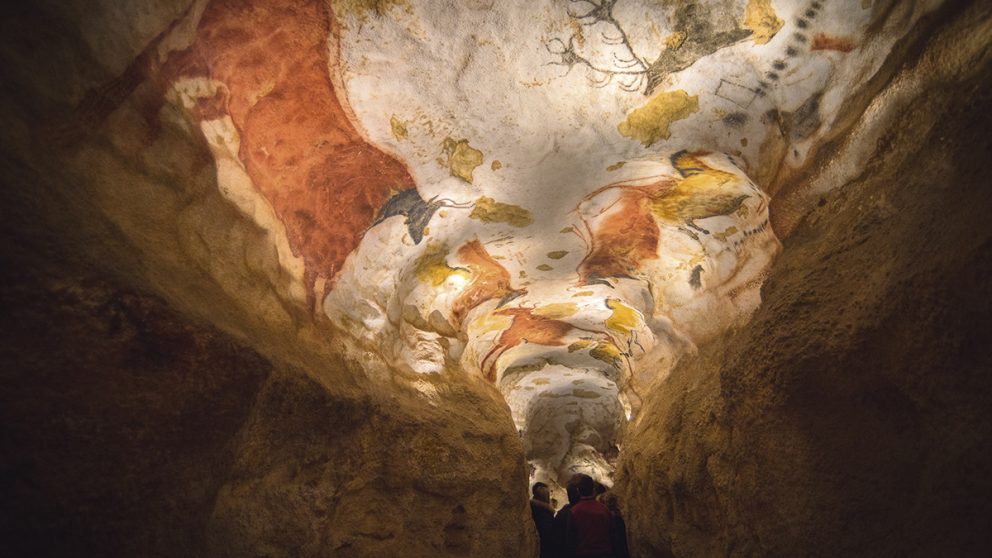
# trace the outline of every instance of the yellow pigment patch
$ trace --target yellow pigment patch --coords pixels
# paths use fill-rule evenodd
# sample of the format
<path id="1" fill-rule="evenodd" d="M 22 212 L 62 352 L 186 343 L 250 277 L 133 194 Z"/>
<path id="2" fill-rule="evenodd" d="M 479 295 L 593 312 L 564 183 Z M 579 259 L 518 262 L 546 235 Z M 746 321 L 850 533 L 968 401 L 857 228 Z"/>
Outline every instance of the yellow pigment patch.
<path id="1" fill-rule="evenodd" d="M 615 163 L 607 167 L 606 170 L 610 172 L 615 171 L 623 167 L 626 163 L 626 161 L 621 161 L 616 163 Z"/>
<path id="2" fill-rule="evenodd" d="M 702 264 L 706 259 L 706 255 L 697 253 L 690 258 L 684 261 L 677 266 L 677 269 L 684 270 L 689 270 L 695 268 L 695 266 Z"/>
<path id="3" fill-rule="evenodd" d="M 655 95 L 646 105 L 630 112 L 625 121 L 618 125 L 618 130 L 620 134 L 626 137 L 638 140 L 646 147 L 650 146 L 660 140 L 670 138 L 670 124 L 699 111 L 698 96 L 689 96 L 685 90 L 678 90 Z"/>
<path id="4" fill-rule="evenodd" d="M 437 288 L 451 277 L 457 275 L 467 279 L 471 276 L 467 269 L 450 267 L 446 261 L 448 250 L 447 246 L 440 243 L 430 242 L 415 264 L 414 270 L 419 280 Z"/>
<path id="5" fill-rule="evenodd" d="M 590 347 L 596 344 L 590 340 L 582 339 L 577 341 L 576 341 L 569 345 L 567 350 L 570 353 L 582 350 Z"/>
<path id="6" fill-rule="evenodd" d="M 606 342 L 599 342 L 589 353 L 590 356 L 598 360 L 606 363 L 616 368 L 620 368 L 622 361 L 622 354 L 618 347 L 612 343 Z"/>
<path id="7" fill-rule="evenodd" d="M 491 198 L 483 196 L 476 200 L 474 207 L 469 217 L 475 219 L 488 223 L 503 222 L 516 227 L 525 227 L 533 223 L 533 218 L 530 211 L 519 206 L 497 202 Z"/>
<path id="8" fill-rule="evenodd" d="M 581 291 L 571 295 L 574 297 L 591 296 L 595 293 L 592 291 Z"/>
<path id="9" fill-rule="evenodd" d="M 408 138 L 408 130 L 405 122 L 397 118 L 396 115 L 392 115 L 390 119 L 390 123 L 392 134 L 396 140 L 402 140 Z"/>
<path id="10" fill-rule="evenodd" d="M 448 167 L 451 175 L 461 179 L 471 184 L 473 181 L 473 170 L 483 163 L 484 155 L 481 151 L 470 146 L 468 140 L 464 139 L 455 140 L 449 136 L 442 141 L 442 151 L 446 159 L 443 164 Z"/>
<path id="11" fill-rule="evenodd" d="M 563 234 L 573 233 L 575 230 L 573 226 L 562 228 L 559 232 Z"/>
<path id="12" fill-rule="evenodd" d="M 667 36 L 664 41 L 668 49 L 675 50 L 679 49 L 685 41 L 688 35 L 684 32 L 680 31 L 679 32 L 675 32 Z"/>
<path id="13" fill-rule="evenodd" d="M 471 325 L 471 328 L 476 335 L 481 335 L 492 332 L 505 330 L 512 325 L 512 317 L 493 314 L 486 314 L 474 320 Z"/>
<path id="14" fill-rule="evenodd" d="M 728 237 L 732 236 L 738 232 L 738 230 L 735 226 L 730 226 L 722 232 L 713 234 L 714 238 L 721 241 L 726 241 Z"/>
<path id="15" fill-rule="evenodd" d="M 572 396 L 580 398 L 589 399 L 595 399 L 601 397 L 601 394 L 593 391 L 580 389 L 573 389 Z"/>
<path id="16" fill-rule="evenodd" d="M 497 160 L 493 160 L 491 164 L 491 170 L 494 171 L 501 169 L 503 165 L 502 165 L 501 161 Z"/>
<path id="17" fill-rule="evenodd" d="M 610 317 L 606 319 L 605 324 L 606 328 L 617 333 L 628 336 L 640 325 L 641 321 L 640 313 L 635 309 L 622 303 L 619 299 L 609 298 L 606 302 L 608 308 L 613 311 Z"/>
<path id="18" fill-rule="evenodd" d="M 531 382 L 535 385 L 546 385 L 550 384 L 550 380 L 547 378 L 536 378 Z"/>
<path id="19" fill-rule="evenodd" d="M 562 258 L 570 252 L 562 250 L 560 251 L 553 251 L 546 254 L 549 259 L 557 260 Z"/>
<path id="20" fill-rule="evenodd" d="M 569 302 L 570 303 L 553 303 L 542 306 L 532 311 L 533 315 L 541 316 L 551 319 L 561 319 L 569 317 L 578 312 L 578 308 L 577 304 Z"/>
<path id="21" fill-rule="evenodd" d="M 552 271 L 553 269 L 554 268 L 547 264 L 541 264 L 537 266 L 536 265 L 536 269 L 542 271 Z"/>
<path id="22" fill-rule="evenodd" d="M 745 10 L 744 25 L 753 32 L 752 37 L 756 44 L 765 44 L 783 27 L 784 21 L 776 15 L 770 0 L 749 0 Z"/>

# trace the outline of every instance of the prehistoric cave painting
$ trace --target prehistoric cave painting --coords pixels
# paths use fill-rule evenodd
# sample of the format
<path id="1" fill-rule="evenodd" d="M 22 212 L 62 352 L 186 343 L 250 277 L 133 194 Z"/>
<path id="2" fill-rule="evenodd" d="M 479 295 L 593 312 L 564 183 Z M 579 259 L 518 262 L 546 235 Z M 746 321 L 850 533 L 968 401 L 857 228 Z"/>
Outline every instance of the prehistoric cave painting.
<path id="1" fill-rule="evenodd" d="M 818 130 L 821 125 L 820 107 L 820 103 L 822 95 L 819 92 L 812 95 L 807 99 L 794 111 L 782 114 L 782 120 L 791 137 L 794 141 L 798 141 L 810 136 Z"/>
<path id="2" fill-rule="evenodd" d="M 199 123 L 229 120 L 235 132 L 234 156 L 240 162 L 258 193 L 270 204 L 283 226 L 291 251 L 304 262 L 309 305 L 314 308 L 318 293 L 314 290 L 318 280 L 329 288 L 341 266 L 393 192 L 413 189 L 413 181 L 404 165 L 370 144 L 352 124 L 329 75 L 336 63 L 326 44 L 337 39 L 335 17 L 322 0 L 271 0 L 264 2 L 242 2 L 235 0 L 211 0 L 204 9 L 191 46 L 180 52 L 159 52 L 170 28 L 157 37 L 119 78 L 89 93 L 76 111 L 76 122 L 97 125 L 128 97 L 145 78 L 160 87 L 160 97 L 146 109 L 151 129 L 158 130 L 158 109 L 173 90 L 181 87 L 183 96 L 192 101 L 188 115 Z M 418 233 L 424 210 L 410 220 L 411 237 Z M 192 7 L 175 24 L 191 15 Z"/>
<path id="3" fill-rule="evenodd" d="M 845 36 L 832 36 L 822 33 L 817 33 L 813 38 L 810 49 L 814 51 L 819 50 L 824 50 L 835 51 L 843 53 L 848 53 L 857 48 L 858 44 L 856 40 L 851 37 Z"/>
<path id="4" fill-rule="evenodd" d="M 670 128 L 671 124 L 699 111 L 699 105 L 698 96 L 690 95 L 685 91 L 681 90 L 662 92 L 653 97 L 643 106 L 630 112 L 625 120 L 617 126 L 620 135 L 640 141 L 645 147 L 649 147 L 660 140 L 668 139 L 671 135 Z"/>
<path id="5" fill-rule="evenodd" d="M 533 216 L 531 212 L 525 208 L 516 205 L 499 202 L 487 196 L 482 196 L 476 200 L 472 211 L 469 217 L 486 223 L 506 223 L 512 226 L 520 228 L 528 226 L 534 222 Z"/>
<path id="6" fill-rule="evenodd" d="M 751 88 L 729 80 L 721 78 L 714 93 L 718 97 L 730 101 L 742 109 L 748 109 L 757 98 L 764 95 L 764 91 L 759 88 Z M 744 113 L 734 113 L 738 115 Z"/>
<path id="7" fill-rule="evenodd" d="M 669 177 L 657 177 L 656 181 L 646 186 L 632 186 L 625 182 L 612 184 L 596 191 L 586 197 L 577 209 L 584 230 L 575 232 L 587 242 L 588 251 L 578 267 L 579 285 L 600 284 L 610 285 L 606 278 L 634 278 L 642 262 L 657 257 L 659 235 L 658 226 L 651 214 L 649 205 L 653 192 L 671 189 L 672 181 Z M 614 193 L 615 199 L 604 206 L 598 205 L 608 193 Z"/>
<path id="8" fill-rule="evenodd" d="M 473 183 L 473 171 L 484 162 L 484 154 L 479 150 L 472 147 L 466 139 L 455 139 L 448 137 L 443 140 L 441 145 L 443 158 L 438 158 L 438 163 L 449 169 L 451 176 L 459 178 L 470 184 Z"/>
<path id="9" fill-rule="evenodd" d="M 547 346 L 564 346 L 567 334 L 576 328 L 567 322 L 541 315 L 531 308 L 518 307 L 502 309 L 494 312 L 494 316 L 504 316 L 512 318 L 509 326 L 502 330 L 490 349 L 481 360 L 479 364 L 486 378 L 492 381 L 496 381 L 496 363 L 502 354 L 508 350 L 523 343 L 529 343 Z"/>
<path id="10" fill-rule="evenodd" d="M 650 95 L 667 75 L 686 69 L 698 60 L 728 46 L 751 37 L 752 30 L 742 27 L 740 18 L 742 14 L 738 14 L 732 9 L 733 3 L 727 2 L 722 6 L 704 11 L 703 6 L 694 2 L 678 3 L 673 16 L 672 28 L 677 31 L 685 33 L 687 37 L 675 48 L 667 48 L 653 61 L 648 69 L 645 93 Z"/>
<path id="11" fill-rule="evenodd" d="M 652 61 L 637 52 L 624 27 L 613 13 L 619 0 L 571 0 L 567 15 L 579 24 L 579 32 L 574 32 L 566 38 L 555 37 L 545 42 L 545 48 L 554 58 L 551 63 L 566 67 L 569 72 L 578 65 L 587 69 L 587 77 L 595 87 L 604 87 L 616 80 L 622 90 L 630 92 L 640 91 L 649 96 L 667 75 L 687 68 L 701 58 L 752 35 L 752 30 L 741 27 L 741 22 L 731 14 L 730 5 L 724 10 L 711 10 L 704 14 L 696 3 L 678 3 L 672 16 L 672 27 L 675 31 L 665 41 L 666 48 Z M 774 33 L 766 21 L 768 13 L 748 7 L 750 19 L 760 30 L 759 41 L 766 42 Z M 583 46 L 582 34 L 594 30 L 599 33 L 608 52 L 587 51 Z"/>
<path id="12" fill-rule="evenodd" d="M 623 354 L 631 356 L 635 345 L 643 351 L 644 349 L 637 340 L 637 330 L 644 325 L 643 315 L 638 311 L 617 298 L 611 298 L 605 299 L 605 305 L 611 312 L 604 322 L 605 329 L 610 335 L 614 345 L 618 347 L 617 336 L 625 342 L 621 344 L 628 348 Z"/>
<path id="13" fill-rule="evenodd" d="M 151 81 L 159 85 L 160 71 L 159 57 L 165 41 L 183 22 L 192 17 L 196 11 L 197 3 L 193 2 L 161 32 L 156 35 L 125 69 L 120 75 L 86 92 L 69 117 L 45 127 L 45 136 L 58 146 L 68 148 L 74 148 L 87 136 L 100 128 L 109 116 L 121 106 L 143 82 Z M 161 132 L 156 116 L 164 101 L 164 95 L 159 95 L 145 107 L 147 124 L 156 135 Z"/>
<path id="14" fill-rule="evenodd" d="M 513 289 L 508 271 L 491 256 L 479 240 L 475 239 L 461 246 L 457 251 L 457 260 L 470 271 L 471 277 L 470 283 L 459 295 L 453 304 L 452 311 L 456 324 L 460 327 L 464 319 L 469 312 L 484 302 L 495 299 L 499 300 L 499 307 L 514 299 L 527 293 L 526 289 Z"/>
<path id="15" fill-rule="evenodd" d="M 291 249 L 304 259 L 311 289 L 318 277 L 331 281 L 393 191 L 411 189 L 414 184 L 404 165 L 369 144 L 350 121 L 328 73 L 335 63 L 325 45 L 336 37 L 334 15 L 320 0 L 277 0 L 247 3 L 230 0 L 213 0 L 203 14 L 193 45 L 186 51 L 170 57 L 163 70 L 165 83 L 199 76 L 222 84 L 227 97 L 222 107 L 241 137 L 238 155 L 255 187 L 268 200 L 285 226 Z"/>
<path id="16" fill-rule="evenodd" d="M 612 13 L 617 0 L 570 0 L 572 7 L 567 11 L 570 17 L 584 27 L 592 27 L 602 23 L 609 27 L 610 34 L 603 33 L 602 38 L 605 44 L 617 47 L 622 54 L 612 53 L 608 66 L 600 66 L 578 52 L 576 43 L 585 43 L 576 32 L 570 35 L 566 41 L 560 38 L 552 38 L 544 45 L 549 53 L 557 57 L 553 64 L 564 66 L 570 71 L 577 64 L 589 69 L 588 79 L 597 87 L 604 87 L 618 77 L 621 89 L 632 92 L 640 90 L 647 78 L 649 67 L 647 62 L 637 55 L 624 29 Z"/>
<path id="17" fill-rule="evenodd" d="M 375 219 L 368 228 L 371 228 L 394 216 L 404 216 L 408 234 L 415 244 L 420 244 L 424 237 L 427 225 L 437 210 L 443 207 L 448 208 L 461 208 L 472 207 L 472 204 L 460 204 L 451 200 L 434 197 L 429 200 L 425 201 L 416 189 L 401 190 L 391 197 L 380 209 Z"/>
<path id="18" fill-rule="evenodd" d="M 847 53 L 857 47 L 856 41 L 849 37 L 835 37 L 819 32 L 811 37 L 814 25 L 820 15 L 826 0 L 815 0 L 807 5 L 805 9 L 800 10 L 800 15 L 792 22 L 795 29 L 781 55 L 774 59 L 754 88 L 734 83 L 739 88 L 754 92 L 756 97 L 764 97 L 772 87 L 780 84 L 787 70 L 794 65 L 795 59 L 805 53 L 821 50 L 826 50 Z M 725 91 L 722 95 L 720 89 L 725 83 L 721 79 L 721 85 L 715 93 L 719 96 L 730 99 L 744 108 L 750 105 L 750 101 L 745 105 L 733 100 Z M 807 136 L 793 132 L 793 139 L 800 139 Z M 819 103 L 819 93 L 817 95 L 814 103 Z M 742 95 L 738 91 L 737 96 Z M 808 121 L 805 125 L 808 128 Z M 810 132 L 815 131 L 814 127 Z"/>
<path id="19" fill-rule="evenodd" d="M 772 88 L 779 86 L 787 77 L 789 69 L 798 66 L 796 60 L 802 55 L 817 51 L 831 51 L 842 54 L 850 53 L 860 45 L 852 36 L 839 36 L 813 30 L 827 0 L 815 0 L 799 11 L 797 16 L 791 23 L 794 29 L 780 55 L 773 58 L 754 85 L 744 85 L 723 78 L 713 93 L 717 96 L 730 101 L 743 109 L 750 108 L 754 100 L 766 96 Z M 814 134 L 820 127 L 819 103 L 823 92 L 816 92 L 791 114 L 775 112 L 777 124 L 792 141 L 800 141 Z M 733 117 L 724 118 L 723 123 L 731 129 L 741 126 L 741 113 L 734 113 Z M 750 2 L 748 8 L 757 7 L 755 2 Z"/>
<path id="20" fill-rule="evenodd" d="M 382 223 L 391 217 L 403 216 L 410 237 L 414 244 L 420 244 L 428 231 L 427 225 L 438 210 L 442 208 L 459 209 L 471 209 L 469 218 L 488 223 L 506 223 L 514 227 L 520 228 L 528 226 L 534 222 L 531 212 L 523 207 L 499 202 L 487 196 L 481 196 L 473 202 L 461 203 L 445 198 L 440 199 L 436 196 L 425 201 L 416 189 L 401 191 L 393 195 L 380 209 L 375 219 L 370 225 L 370 229 Z"/>
<path id="21" fill-rule="evenodd" d="M 745 10 L 744 23 L 747 28 L 751 29 L 753 33 L 752 37 L 756 44 L 764 44 L 777 34 L 784 24 L 783 20 L 777 16 L 770 0 L 749 0 Z"/>
<path id="22" fill-rule="evenodd" d="M 588 252 L 577 268 L 581 285 L 600 283 L 609 285 L 607 278 L 637 278 L 642 262 L 658 258 L 659 225 L 674 227 L 691 238 L 698 240 L 698 233 L 709 235 L 710 231 L 699 226 L 695 221 L 731 214 L 739 210 L 745 201 L 754 194 L 752 187 L 735 174 L 713 168 L 702 159 L 708 152 L 690 152 L 682 150 L 671 156 L 671 163 L 680 176 L 658 175 L 638 178 L 605 186 L 586 196 L 576 209 L 584 229 L 579 235 L 587 242 Z"/>
<path id="23" fill-rule="evenodd" d="M 404 158 L 415 172 L 419 194 L 400 196 L 357 249 L 325 306 L 330 317 L 351 330 L 362 350 L 425 373 L 439 373 L 456 364 L 490 379 L 508 400 L 537 474 L 564 480 L 577 469 L 609 479 L 611 466 L 584 453 L 587 426 L 611 444 L 617 439 L 612 426 L 637 413 L 637 389 L 667 374 L 686 353 L 746 320 L 760 302 L 760 285 L 781 246 L 768 223 L 769 197 L 751 178 L 770 188 L 815 149 L 859 81 L 883 64 L 887 50 L 905 33 L 889 26 L 871 33 L 872 15 L 857 8 L 858 1 L 698 0 L 539 0 L 498 4 L 481 11 L 475 3 L 409 3 L 409 8 L 362 20 L 349 18 L 342 40 L 342 83 L 368 135 Z M 571 402 L 605 419 L 581 418 L 554 443 L 545 437 L 546 425 L 559 425 L 563 395 L 579 380 L 597 384 L 604 397 Z M 427 282 L 409 270 L 425 254 L 431 264 Z M 434 205 L 447 197 L 472 206 L 453 211 Z M 440 51 L 454 63 L 434 64 Z M 927 9 L 910 2 L 916 18 Z M 538 410 L 548 422 L 532 422 Z"/>
<path id="24" fill-rule="evenodd" d="M 651 205 L 652 214 L 661 222 L 676 226 L 694 238 L 694 233 L 681 228 L 685 226 L 708 235 L 709 231 L 695 224 L 695 221 L 717 216 L 728 215 L 738 210 L 746 199 L 753 194 L 742 179 L 735 174 L 713 168 L 700 158 L 708 152 L 690 152 L 682 150 L 671 156 L 672 165 L 682 177 L 671 191 L 662 196 L 653 198 Z"/>

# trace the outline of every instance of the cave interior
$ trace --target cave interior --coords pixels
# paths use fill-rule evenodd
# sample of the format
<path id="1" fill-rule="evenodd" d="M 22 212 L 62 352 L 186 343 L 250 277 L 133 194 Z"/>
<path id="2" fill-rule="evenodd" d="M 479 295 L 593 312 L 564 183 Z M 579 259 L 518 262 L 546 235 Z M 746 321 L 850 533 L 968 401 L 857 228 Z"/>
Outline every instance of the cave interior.
<path id="1" fill-rule="evenodd" d="M 992 289 L 992 139 L 992 3 L 948 0 L 437 0 L 47 0 L 2 7 L 0 170 L 3 197 L 0 485 L 5 556 L 538 556 L 538 541 L 528 504 L 531 484 L 544 481 L 559 504 L 574 473 L 588 474 L 618 496 L 634 557 L 753 556 L 985 556 L 992 545 Z"/>

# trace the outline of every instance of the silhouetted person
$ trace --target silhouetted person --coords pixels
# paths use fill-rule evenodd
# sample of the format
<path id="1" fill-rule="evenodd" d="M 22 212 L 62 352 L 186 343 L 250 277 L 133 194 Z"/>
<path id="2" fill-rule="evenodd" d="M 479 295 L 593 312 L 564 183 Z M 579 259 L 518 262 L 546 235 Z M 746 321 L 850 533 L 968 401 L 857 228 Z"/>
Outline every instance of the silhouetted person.
<path id="1" fill-rule="evenodd" d="M 613 550 L 613 558 L 629 558 L 629 550 L 627 538 L 625 522 L 619 507 L 618 496 L 612 492 L 606 492 L 601 498 L 602 503 L 610 510 L 612 516 L 611 520 L 610 537 L 611 543 Z"/>
<path id="2" fill-rule="evenodd" d="M 554 510 L 550 502 L 550 492 L 546 483 L 538 482 L 532 486 L 531 512 L 540 539 L 540 558 L 556 558 L 557 548 L 554 525 Z"/>
<path id="3" fill-rule="evenodd" d="M 577 480 L 577 476 L 573 476 L 566 486 L 566 491 L 568 502 L 557 513 L 554 519 L 554 527 L 557 555 L 563 558 L 569 558 L 572 556 L 566 548 L 566 535 L 570 513 L 570 508 L 580 500 L 578 491 Z"/>
<path id="4" fill-rule="evenodd" d="M 595 484 L 592 478 L 586 475 L 578 475 L 576 480 L 580 499 L 569 510 L 566 532 L 566 551 L 568 556 L 573 556 L 577 558 L 613 558 L 613 549 L 610 538 L 610 528 L 612 520 L 612 515 L 607 507 L 595 499 Z"/>
<path id="5" fill-rule="evenodd" d="M 607 492 L 607 487 L 599 482 L 594 481 L 594 496 L 597 501 L 601 501 L 601 497 Z"/>

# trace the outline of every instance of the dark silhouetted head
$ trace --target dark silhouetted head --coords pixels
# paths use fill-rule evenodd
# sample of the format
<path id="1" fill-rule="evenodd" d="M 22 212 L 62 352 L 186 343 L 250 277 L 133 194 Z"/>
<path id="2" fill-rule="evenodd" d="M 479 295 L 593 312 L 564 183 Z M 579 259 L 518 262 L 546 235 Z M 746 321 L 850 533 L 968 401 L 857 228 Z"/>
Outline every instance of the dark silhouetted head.
<path id="1" fill-rule="evenodd" d="M 566 488 L 566 492 L 569 504 L 574 504 L 580 500 L 580 497 L 578 489 L 578 475 L 574 475 L 567 484 Z"/>
<path id="2" fill-rule="evenodd" d="M 579 474 L 572 478 L 576 479 L 576 483 L 580 497 L 583 498 L 595 496 L 595 483 L 590 476 L 583 474 Z"/>
<path id="3" fill-rule="evenodd" d="M 536 482 L 532 488 L 532 493 L 534 497 L 539 500 L 545 501 L 549 501 L 550 497 L 550 491 L 548 487 L 545 483 L 541 482 Z"/>

